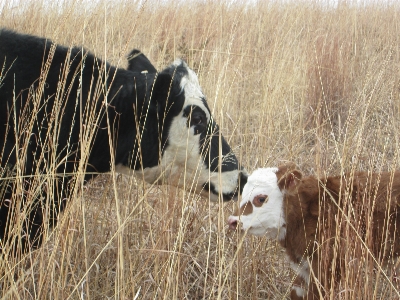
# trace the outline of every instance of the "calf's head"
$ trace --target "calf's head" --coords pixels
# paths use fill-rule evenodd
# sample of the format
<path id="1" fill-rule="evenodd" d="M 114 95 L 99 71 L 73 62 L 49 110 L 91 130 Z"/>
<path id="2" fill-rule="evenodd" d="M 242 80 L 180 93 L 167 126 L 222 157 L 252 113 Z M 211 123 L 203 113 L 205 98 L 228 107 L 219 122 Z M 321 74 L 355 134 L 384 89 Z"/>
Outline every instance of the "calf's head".
<path id="1" fill-rule="evenodd" d="M 259 236 L 267 235 L 272 238 L 283 239 L 286 233 L 286 224 L 284 212 L 284 197 L 285 193 L 294 193 L 300 183 L 302 175 L 296 168 L 295 164 L 288 164 L 277 168 L 261 168 L 256 170 L 249 176 L 246 184 L 243 189 L 242 198 L 239 206 L 235 211 L 228 219 L 230 229 L 235 230 L 240 222 L 242 231 L 247 231 L 251 234 Z"/>
<path id="2" fill-rule="evenodd" d="M 157 73 L 156 69 L 145 56 L 135 49 L 131 54 L 128 71 L 145 73 L 152 82 L 149 86 L 148 93 L 151 97 L 149 111 L 157 110 L 157 116 L 148 115 L 143 131 L 143 136 L 141 150 L 143 174 L 138 174 L 150 183 L 166 183 L 200 193 L 214 201 L 218 200 L 220 195 L 224 201 L 235 199 L 239 191 L 241 192 L 247 179 L 247 172 L 240 167 L 237 159 L 227 142 L 220 133 L 219 128 L 212 117 L 211 112 L 201 88 L 196 73 L 188 67 L 184 61 L 178 59 L 161 72 Z M 152 147 L 158 147 L 157 153 L 145 150 L 144 144 L 155 138 L 156 142 Z M 125 163 L 125 168 L 130 166 Z"/>

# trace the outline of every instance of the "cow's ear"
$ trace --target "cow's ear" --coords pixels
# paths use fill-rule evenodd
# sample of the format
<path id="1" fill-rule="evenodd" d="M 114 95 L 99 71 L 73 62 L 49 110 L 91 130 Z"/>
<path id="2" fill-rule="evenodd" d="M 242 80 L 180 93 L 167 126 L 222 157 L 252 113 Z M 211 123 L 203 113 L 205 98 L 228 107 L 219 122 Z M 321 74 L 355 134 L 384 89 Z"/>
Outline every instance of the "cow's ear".
<path id="1" fill-rule="evenodd" d="M 128 70 L 134 72 L 146 72 L 152 74 L 157 73 L 157 69 L 153 66 L 149 60 L 143 53 L 136 49 L 133 49 L 128 56 Z"/>
<path id="2" fill-rule="evenodd" d="M 278 184 L 279 188 L 283 191 L 284 190 L 288 192 L 290 192 L 296 189 L 296 188 L 299 184 L 302 178 L 302 173 L 298 170 L 296 165 L 292 163 L 290 163 L 283 166 L 279 167 L 277 172 Z"/>

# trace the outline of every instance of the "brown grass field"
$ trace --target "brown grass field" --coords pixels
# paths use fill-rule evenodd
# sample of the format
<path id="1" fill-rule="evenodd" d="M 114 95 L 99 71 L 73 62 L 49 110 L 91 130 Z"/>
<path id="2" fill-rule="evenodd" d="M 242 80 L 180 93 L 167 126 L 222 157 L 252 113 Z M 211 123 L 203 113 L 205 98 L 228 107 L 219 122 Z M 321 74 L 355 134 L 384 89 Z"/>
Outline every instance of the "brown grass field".
<path id="1" fill-rule="evenodd" d="M 400 3 L 368 2 L 364 5 L 354 5 L 352 1 L 340 1 L 335 8 L 317 0 L 285 3 L 277 1 L 214 1 L 210 0 L 170 1 L 114 1 L 100 0 L 90 5 L 85 1 L 63 0 L 21 1 L 17 4 L 0 0 L 0 26 L 49 38 L 60 44 L 83 46 L 114 65 L 126 66 L 126 54 L 133 48 L 140 48 L 160 70 L 178 57 L 183 57 L 197 73 L 215 118 L 242 164 L 250 172 L 258 167 L 278 165 L 288 160 L 296 162 L 306 174 L 332 175 L 355 170 L 378 171 L 400 169 Z M 264 238 L 241 237 L 227 229 L 226 220 L 236 203 L 211 203 L 206 199 L 167 185 L 152 186 L 135 179 L 116 174 L 104 174 L 75 192 L 56 229 L 45 231 L 46 238 L 42 247 L 21 258 L 4 255 L 0 257 L 0 298 L 8 299 L 287 299 L 293 275 L 279 245 Z M 400 287 L 359 246 L 358 253 L 348 248 L 349 257 L 358 256 L 358 261 L 334 288 L 327 287 L 327 299 L 400 299 Z"/>

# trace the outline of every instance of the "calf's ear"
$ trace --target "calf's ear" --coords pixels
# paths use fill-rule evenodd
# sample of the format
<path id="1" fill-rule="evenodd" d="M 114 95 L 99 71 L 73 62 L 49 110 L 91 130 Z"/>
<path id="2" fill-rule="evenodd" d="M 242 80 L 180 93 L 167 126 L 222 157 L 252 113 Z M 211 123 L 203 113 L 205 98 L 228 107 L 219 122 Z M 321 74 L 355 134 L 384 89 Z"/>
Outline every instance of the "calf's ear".
<path id="1" fill-rule="evenodd" d="M 297 171 L 297 166 L 293 163 L 289 163 L 289 164 L 279 167 L 277 172 L 278 184 L 280 190 L 284 190 L 289 192 L 293 191 L 297 187 L 300 182 L 302 178 L 302 174 L 298 169 Z"/>

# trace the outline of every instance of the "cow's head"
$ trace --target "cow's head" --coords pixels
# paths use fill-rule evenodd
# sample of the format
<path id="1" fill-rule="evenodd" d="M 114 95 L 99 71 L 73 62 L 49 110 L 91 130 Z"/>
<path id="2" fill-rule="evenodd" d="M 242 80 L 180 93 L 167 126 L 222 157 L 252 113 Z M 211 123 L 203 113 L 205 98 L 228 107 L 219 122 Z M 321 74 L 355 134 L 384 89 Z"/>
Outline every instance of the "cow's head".
<path id="1" fill-rule="evenodd" d="M 152 111 L 156 105 L 157 117 L 148 115 L 154 120 L 147 120 L 143 133 L 153 135 L 142 141 L 142 160 L 143 174 L 139 173 L 148 183 L 167 183 L 203 194 L 215 202 L 221 194 L 223 201 L 234 199 L 247 181 L 247 172 L 239 167 L 238 161 L 228 144 L 220 133 L 219 128 L 212 117 L 211 112 L 201 88 L 196 73 L 188 67 L 184 61 L 178 59 L 158 74 L 156 69 L 144 55 L 137 50 L 131 52 L 128 71 L 145 73 L 154 84 L 148 84 L 149 88 L 148 93 L 151 98 L 151 107 L 147 110 Z M 155 135 L 159 136 L 154 147 L 158 149 L 157 159 L 153 160 L 154 153 L 143 151 L 145 142 Z M 147 128 L 147 126 L 153 126 L 156 124 L 157 130 Z"/>
<path id="2" fill-rule="evenodd" d="M 257 236 L 267 235 L 272 238 L 283 239 L 286 233 L 286 223 L 283 209 L 284 197 L 285 193 L 292 193 L 295 189 L 302 175 L 296 168 L 297 167 L 291 163 L 277 168 L 261 168 L 254 171 L 249 177 L 242 194 L 242 199 L 239 206 L 235 211 L 228 219 L 230 229 L 235 230 L 240 222 L 242 230 Z"/>

